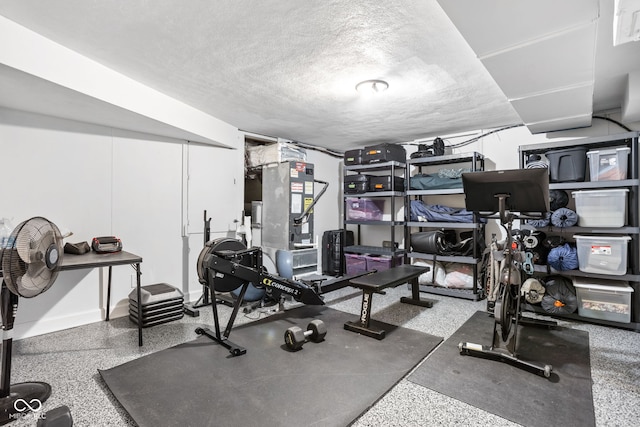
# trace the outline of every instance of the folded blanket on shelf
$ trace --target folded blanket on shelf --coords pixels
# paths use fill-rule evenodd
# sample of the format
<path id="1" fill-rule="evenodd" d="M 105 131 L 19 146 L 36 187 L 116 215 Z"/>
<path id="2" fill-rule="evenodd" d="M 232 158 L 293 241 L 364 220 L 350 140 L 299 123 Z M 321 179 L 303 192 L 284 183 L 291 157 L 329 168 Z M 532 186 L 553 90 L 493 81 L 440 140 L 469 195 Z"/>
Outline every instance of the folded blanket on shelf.
<path id="1" fill-rule="evenodd" d="M 457 208 L 440 205 L 429 205 L 419 200 L 412 200 L 410 204 L 410 220 L 413 221 L 440 222 L 473 223 L 474 221 L 474 217 L 473 213 L 463 208 Z M 481 222 L 486 222 L 486 219 L 480 219 Z"/>

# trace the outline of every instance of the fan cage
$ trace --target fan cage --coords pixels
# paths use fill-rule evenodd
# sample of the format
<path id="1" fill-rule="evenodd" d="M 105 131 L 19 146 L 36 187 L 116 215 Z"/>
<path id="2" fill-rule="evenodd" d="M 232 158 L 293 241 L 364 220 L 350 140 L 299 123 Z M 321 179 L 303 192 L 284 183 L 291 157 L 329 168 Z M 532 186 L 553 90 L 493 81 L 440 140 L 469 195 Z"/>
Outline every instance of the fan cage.
<path id="1" fill-rule="evenodd" d="M 56 279 L 62 260 L 63 249 L 61 233 L 56 225 L 43 217 L 34 217 L 20 223 L 13 231 L 9 239 L 11 246 L 2 249 L 0 256 L 0 262 L 3 272 L 3 279 L 8 289 L 14 294 L 27 298 L 32 298 L 48 290 Z"/>

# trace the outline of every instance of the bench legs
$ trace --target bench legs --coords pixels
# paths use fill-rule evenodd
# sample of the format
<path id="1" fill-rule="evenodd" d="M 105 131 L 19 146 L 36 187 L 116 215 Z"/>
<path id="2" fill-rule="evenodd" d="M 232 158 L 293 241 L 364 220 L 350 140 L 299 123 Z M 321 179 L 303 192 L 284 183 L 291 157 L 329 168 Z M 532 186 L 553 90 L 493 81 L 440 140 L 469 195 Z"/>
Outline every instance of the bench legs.
<path id="1" fill-rule="evenodd" d="M 386 333 L 384 329 L 374 329 L 370 328 L 370 321 L 373 293 L 373 291 L 363 290 L 363 294 L 359 319 L 355 322 L 349 321 L 344 324 L 344 329 L 374 338 L 380 340 L 384 338 Z"/>
<path id="2" fill-rule="evenodd" d="M 420 294 L 418 280 L 416 277 L 415 279 L 411 280 L 411 285 L 412 297 L 401 297 L 400 302 L 430 308 L 433 306 L 433 300 L 421 299 Z"/>
<path id="3" fill-rule="evenodd" d="M 371 317 L 372 300 L 374 292 L 363 288 L 363 293 L 360 314 L 358 321 L 349 321 L 344 324 L 344 329 L 380 340 L 385 338 L 386 331 L 381 328 L 374 328 L 370 325 Z M 412 291 L 412 297 L 403 297 L 399 300 L 404 303 L 425 307 L 429 308 L 433 306 L 433 300 L 425 300 L 420 298 L 419 287 L 417 277 L 411 281 Z"/>

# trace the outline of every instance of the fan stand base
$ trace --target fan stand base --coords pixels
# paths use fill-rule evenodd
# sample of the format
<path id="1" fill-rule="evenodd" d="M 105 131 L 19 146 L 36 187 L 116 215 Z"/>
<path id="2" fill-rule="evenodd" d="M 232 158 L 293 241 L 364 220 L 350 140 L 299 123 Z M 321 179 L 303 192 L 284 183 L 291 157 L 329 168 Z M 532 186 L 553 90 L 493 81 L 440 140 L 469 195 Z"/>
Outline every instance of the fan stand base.
<path id="1" fill-rule="evenodd" d="M 43 403 L 51 396 L 51 386 L 43 382 L 28 382 L 24 383 L 19 383 L 11 385 L 9 395 L 0 398 L 0 426 L 13 421 L 27 417 L 32 417 L 36 419 L 45 414 L 42 412 Z"/>

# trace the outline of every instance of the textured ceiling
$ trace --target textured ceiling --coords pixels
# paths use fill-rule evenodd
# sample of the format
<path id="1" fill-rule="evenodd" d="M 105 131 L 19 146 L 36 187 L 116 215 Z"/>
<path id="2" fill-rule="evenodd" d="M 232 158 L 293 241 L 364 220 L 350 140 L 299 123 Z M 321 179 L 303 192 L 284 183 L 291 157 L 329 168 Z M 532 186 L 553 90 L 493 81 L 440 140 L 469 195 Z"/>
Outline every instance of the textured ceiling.
<path id="1" fill-rule="evenodd" d="M 399 142 L 463 131 L 521 123 L 520 117 L 471 49 L 435 0 L 343 1 L 297 1 L 119 0 L 3 0 L 0 4 L 0 14 L 11 20 L 137 81 L 246 131 L 342 150 L 376 142 Z M 364 98 L 355 91 L 355 84 L 364 79 L 383 79 L 389 83 L 389 90 L 375 97 Z M 617 95 L 602 94 L 613 107 Z"/>

